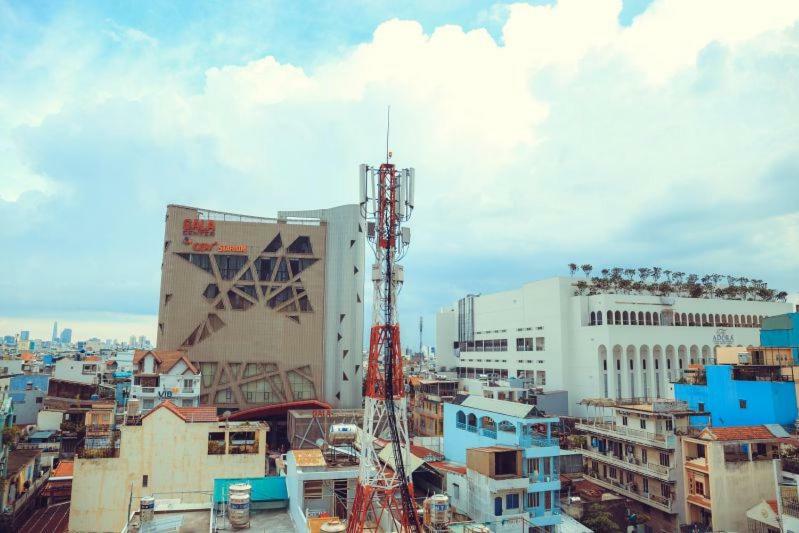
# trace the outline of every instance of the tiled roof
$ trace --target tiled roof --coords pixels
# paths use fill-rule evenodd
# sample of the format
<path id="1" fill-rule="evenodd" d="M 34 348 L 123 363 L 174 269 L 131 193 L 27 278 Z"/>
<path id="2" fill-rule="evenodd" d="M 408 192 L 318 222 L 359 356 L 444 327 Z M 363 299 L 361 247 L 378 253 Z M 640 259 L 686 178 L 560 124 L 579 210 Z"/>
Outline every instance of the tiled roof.
<path id="1" fill-rule="evenodd" d="M 158 363 L 159 367 L 159 372 L 164 373 L 168 373 L 181 359 L 193 373 L 197 374 L 200 371 L 188 360 L 186 352 L 181 350 L 168 351 L 164 350 L 142 350 L 138 349 L 134 351 L 133 364 L 138 365 L 144 358 L 147 354 L 152 354 Z"/>
<path id="2" fill-rule="evenodd" d="M 776 500 L 768 500 L 767 503 L 772 509 L 775 513 L 778 513 L 778 504 Z"/>
<path id="3" fill-rule="evenodd" d="M 74 461 L 68 460 L 62 460 L 53 471 L 52 477 L 68 477 L 73 476 L 74 466 Z"/>
<path id="4" fill-rule="evenodd" d="M 754 426 L 741 426 L 719 427 L 708 427 L 701 433 L 700 437 L 708 440 L 725 441 L 750 440 L 773 440 L 779 438 L 763 425 L 758 425 Z"/>
<path id="5" fill-rule="evenodd" d="M 444 455 L 431 449 L 421 446 L 410 444 L 410 452 L 414 455 L 422 459 L 430 457 L 435 459 L 430 460 L 440 460 L 444 458 Z"/>
<path id="6" fill-rule="evenodd" d="M 175 414 L 185 422 L 214 422 L 219 420 L 216 414 L 216 409 L 213 407 L 177 407 L 172 402 L 167 400 L 162 402 L 142 417 L 142 420 L 160 409 L 166 409 Z"/>
<path id="7" fill-rule="evenodd" d="M 453 463 L 446 461 L 434 461 L 426 463 L 429 466 L 437 470 L 456 473 L 462 475 L 466 475 L 466 466 Z"/>
<path id="8" fill-rule="evenodd" d="M 500 400 L 474 395 L 459 395 L 451 402 L 466 407 L 490 412 L 500 414 L 511 417 L 528 419 L 531 418 L 546 418 L 535 406 L 510 401 Z"/>

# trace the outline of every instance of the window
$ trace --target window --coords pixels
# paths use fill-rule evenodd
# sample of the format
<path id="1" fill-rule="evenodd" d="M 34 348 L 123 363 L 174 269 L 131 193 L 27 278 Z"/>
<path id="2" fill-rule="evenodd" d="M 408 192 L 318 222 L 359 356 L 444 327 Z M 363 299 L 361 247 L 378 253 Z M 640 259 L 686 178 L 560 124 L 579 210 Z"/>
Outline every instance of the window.
<path id="1" fill-rule="evenodd" d="M 643 491 L 644 493 L 648 493 L 649 491 L 649 482 L 648 478 L 644 477 L 643 478 Z"/>
<path id="2" fill-rule="evenodd" d="M 287 251 L 293 254 L 308 254 L 312 253 L 312 249 L 309 236 L 301 236 L 296 239 L 288 246 Z"/>
<path id="3" fill-rule="evenodd" d="M 617 473 L 617 469 L 614 467 L 609 467 L 608 470 L 608 476 L 612 478 L 616 478 L 618 477 Z"/>
<path id="4" fill-rule="evenodd" d="M 528 493 L 528 507 L 539 507 L 540 503 L 540 493 L 538 492 L 534 492 L 532 493 Z"/>
<path id="5" fill-rule="evenodd" d="M 660 483 L 661 492 L 661 496 L 665 498 L 670 498 L 671 494 L 670 488 L 668 484 L 664 483 Z"/>
<path id="6" fill-rule="evenodd" d="M 665 427 L 667 431 L 673 431 L 673 420 L 669 419 L 667 419 L 665 423 Z"/>
<path id="7" fill-rule="evenodd" d="M 639 420 L 639 424 L 641 429 L 646 429 L 646 420 L 642 418 L 640 419 Z"/>
<path id="8" fill-rule="evenodd" d="M 699 402 L 697 407 L 698 411 L 703 412 L 705 411 L 705 404 L 701 402 Z"/>
<path id="9" fill-rule="evenodd" d="M 144 399 L 142 403 L 142 409 L 145 410 L 151 410 L 154 406 L 154 400 L 152 399 Z"/>
<path id="10" fill-rule="evenodd" d="M 238 272 L 243 268 L 248 259 L 246 255 L 216 255 L 215 258 L 221 278 L 225 280 L 232 280 Z"/>
<path id="11" fill-rule="evenodd" d="M 459 493 L 460 489 L 458 484 L 457 483 L 453 483 L 453 499 L 458 500 L 460 499 L 460 495 Z"/>
<path id="12" fill-rule="evenodd" d="M 670 458 L 668 453 L 661 453 L 659 454 L 660 464 L 662 466 L 669 467 L 670 465 Z"/>
<path id="13" fill-rule="evenodd" d="M 634 475 L 633 473 L 628 471 L 627 474 L 627 481 L 628 483 L 632 483 L 634 480 Z"/>
<path id="14" fill-rule="evenodd" d="M 148 475 L 143 475 L 142 478 L 142 487 L 148 487 Z"/>
<path id="15" fill-rule="evenodd" d="M 747 407 L 747 401 L 742 399 L 739 399 L 739 407 L 742 409 L 746 409 Z"/>
<path id="16" fill-rule="evenodd" d="M 519 494 L 508 494 L 506 497 L 506 509 L 519 509 Z"/>
<path id="17" fill-rule="evenodd" d="M 641 460 L 642 464 L 647 464 L 648 460 L 648 454 L 646 448 L 642 448 L 641 451 Z"/>
<path id="18" fill-rule="evenodd" d="M 628 424 L 628 418 L 625 416 L 623 416 L 622 419 L 622 425 L 627 426 Z"/>

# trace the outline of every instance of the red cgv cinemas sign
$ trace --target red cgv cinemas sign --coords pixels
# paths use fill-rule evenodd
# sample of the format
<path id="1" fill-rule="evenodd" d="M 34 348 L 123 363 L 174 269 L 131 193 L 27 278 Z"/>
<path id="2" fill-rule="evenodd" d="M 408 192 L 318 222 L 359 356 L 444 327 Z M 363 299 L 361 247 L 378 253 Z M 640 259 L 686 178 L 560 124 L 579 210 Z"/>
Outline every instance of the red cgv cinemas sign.
<path id="1" fill-rule="evenodd" d="M 183 220 L 183 235 L 186 236 L 190 235 L 213 236 L 215 235 L 215 220 L 210 220 L 190 219 L 188 218 Z"/>

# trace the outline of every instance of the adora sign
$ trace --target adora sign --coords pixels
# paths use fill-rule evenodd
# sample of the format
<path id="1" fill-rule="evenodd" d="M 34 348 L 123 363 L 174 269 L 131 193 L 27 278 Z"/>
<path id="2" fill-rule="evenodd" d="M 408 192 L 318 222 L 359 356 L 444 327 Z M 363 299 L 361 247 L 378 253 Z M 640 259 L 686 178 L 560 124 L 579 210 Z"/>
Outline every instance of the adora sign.
<path id="1" fill-rule="evenodd" d="M 718 328 L 713 337 L 713 343 L 716 345 L 732 345 L 734 342 L 734 335 L 730 333 L 727 333 L 727 330 L 723 328 Z"/>

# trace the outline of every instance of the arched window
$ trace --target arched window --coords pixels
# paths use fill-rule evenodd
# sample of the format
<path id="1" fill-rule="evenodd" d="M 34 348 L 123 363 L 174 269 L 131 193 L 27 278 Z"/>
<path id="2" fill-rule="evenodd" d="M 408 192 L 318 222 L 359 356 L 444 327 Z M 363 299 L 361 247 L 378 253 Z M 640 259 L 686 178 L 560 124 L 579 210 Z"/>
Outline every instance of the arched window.
<path id="1" fill-rule="evenodd" d="M 727 316 L 726 314 L 722 314 L 721 317 L 721 326 L 725 327 L 728 326 L 728 321 Z"/>
<path id="2" fill-rule="evenodd" d="M 638 324 L 640 325 L 644 325 L 644 313 L 641 311 L 639 311 L 638 316 Z"/>
<path id="3" fill-rule="evenodd" d="M 462 411 L 458 411 L 456 415 L 456 421 L 459 426 L 465 426 L 466 418 L 465 413 Z"/>
<path id="4" fill-rule="evenodd" d="M 739 315 L 735 315 L 734 318 L 734 325 L 739 327 L 740 323 Z"/>
<path id="5" fill-rule="evenodd" d="M 660 324 L 660 320 L 659 315 L 658 313 L 653 313 L 653 325 L 658 325 Z"/>
<path id="6" fill-rule="evenodd" d="M 637 325 L 637 317 L 635 312 L 634 311 L 630 313 L 630 324 L 633 325 Z"/>
<path id="7" fill-rule="evenodd" d="M 597 325 L 602 325 L 603 323 L 603 314 L 600 310 L 597 314 L 596 319 L 597 317 Z"/>
<path id="8" fill-rule="evenodd" d="M 679 313 L 677 313 L 674 315 L 675 319 L 674 325 L 679 326 L 681 325 L 681 317 Z"/>
<path id="9" fill-rule="evenodd" d="M 688 316 L 684 313 L 682 313 L 681 318 L 682 324 L 683 326 L 687 326 L 688 324 Z"/>
<path id="10" fill-rule="evenodd" d="M 703 313 L 701 316 L 701 325 L 704 326 L 708 325 L 708 322 L 707 315 Z"/>
<path id="11" fill-rule="evenodd" d="M 625 325 L 629 325 L 629 315 L 627 311 L 624 311 L 622 314 L 622 324 Z"/>
<path id="12" fill-rule="evenodd" d="M 484 429 L 495 430 L 496 430 L 496 424 L 492 417 L 486 416 L 482 416 L 480 422 L 481 423 L 480 427 Z"/>
<path id="13" fill-rule="evenodd" d="M 470 413 L 467 418 L 467 426 L 469 426 L 475 428 L 477 427 L 477 419 L 475 414 L 471 413 Z"/>
<path id="14" fill-rule="evenodd" d="M 614 321 L 613 319 L 613 315 L 612 311 L 608 310 L 606 314 L 606 315 L 607 320 L 606 321 L 608 325 L 613 325 Z"/>
<path id="15" fill-rule="evenodd" d="M 516 433 L 516 426 L 512 423 L 504 420 L 499 423 L 498 427 L 499 431 L 507 432 L 512 433 Z"/>
<path id="16" fill-rule="evenodd" d="M 593 326 L 594 325 L 596 324 L 596 313 L 593 311 L 591 311 L 590 316 L 590 320 L 589 325 Z"/>
<path id="17" fill-rule="evenodd" d="M 695 320 L 695 318 L 693 314 L 689 314 L 688 317 L 688 325 L 690 326 L 694 326 L 696 325 Z"/>
<path id="18" fill-rule="evenodd" d="M 720 318 L 719 314 L 715 314 L 714 317 L 714 326 L 719 326 L 720 324 Z"/>
<path id="19" fill-rule="evenodd" d="M 650 312 L 646 312 L 645 317 L 645 324 L 648 325 L 652 325 L 652 313 Z"/>
<path id="20" fill-rule="evenodd" d="M 619 324 L 618 325 L 622 324 L 622 316 L 620 312 L 619 311 L 615 311 L 614 317 L 615 319 L 615 324 Z"/>

